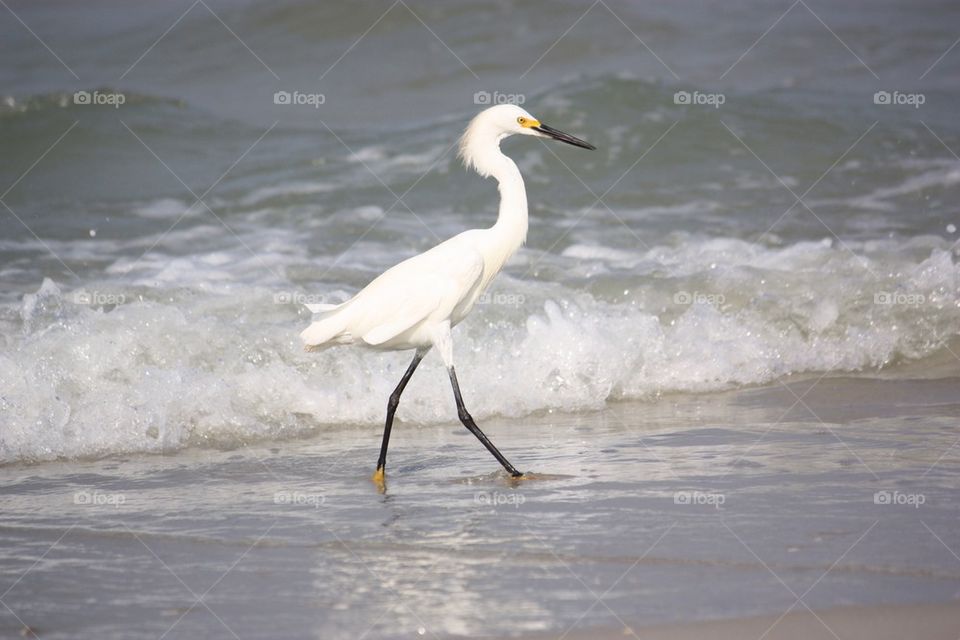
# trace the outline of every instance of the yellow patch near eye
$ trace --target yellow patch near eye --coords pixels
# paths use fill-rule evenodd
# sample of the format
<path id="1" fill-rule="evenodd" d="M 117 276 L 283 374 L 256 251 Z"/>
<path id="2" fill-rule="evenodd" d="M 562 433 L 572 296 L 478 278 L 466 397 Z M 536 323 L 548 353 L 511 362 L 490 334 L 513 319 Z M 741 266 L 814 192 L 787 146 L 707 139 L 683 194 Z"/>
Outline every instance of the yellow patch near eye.
<path id="1" fill-rule="evenodd" d="M 518 122 L 522 127 L 529 128 L 540 127 L 540 122 L 535 119 L 529 119 L 521 117 L 518 118 Z"/>

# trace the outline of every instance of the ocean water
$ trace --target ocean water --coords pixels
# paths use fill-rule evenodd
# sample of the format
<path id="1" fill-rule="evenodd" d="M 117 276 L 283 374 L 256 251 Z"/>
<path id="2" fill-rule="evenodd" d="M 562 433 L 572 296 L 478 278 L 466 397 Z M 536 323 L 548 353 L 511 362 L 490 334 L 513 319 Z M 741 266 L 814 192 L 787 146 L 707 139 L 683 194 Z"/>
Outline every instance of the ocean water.
<path id="1" fill-rule="evenodd" d="M 387 398 L 409 356 L 344 349 L 304 354 L 296 336 L 310 319 L 301 303 L 342 301 L 384 269 L 464 229 L 493 224 L 496 186 L 462 170 L 452 147 L 469 118 L 490 101 L 514 99 L 544 121 L 595 143 L 596 153 L 525 139 L 503 143 L 525 176 L 531 208 L 529 241 L 456 334 L 455 356 L 468 403 L 477 419 L 599 410 L 613 402 L 762 385 L 795 375 L 912 374 L 959 351 L 960 127 L 956 122 L 960 53 L 952 50 L 960 7 L 943 3 L 727 3 L 713 7 L 566 2 L 350 3 L 283 2 L 181 3 L 12 3 L 0 25 L 0 201 L 0 463 L 215 447 L 317 434 L 340 425 L 379 425 Z M 400 420 L 428 424 L 452 421 L 455 412 L 442 369 L 432 357 L 413 380 L 398 413 Z M 277 91 L 322 97 L 300 104 L 274 104 Z M 87 91 L 95 104 L 76 104 L 75 91 Z"/>
<path id="2" fill-rule="evenodd" d="M 336 427 L 302 440 L 251 444 L 229 451 L 198 447 L 168 455 L 115 455 L 103 459 L 5 465 L 0 472 L 3 601 L 10 609 L 0 616 L 0 635 L 58 639 L 255 638 L 646 638 L 648 626 L 770 615 L 760 629 L 732 637 L 756 638 L 785 611 L 811 608 L 829 627 L 811 617 L 798 636 L 775 624 L 766 637 L 878 638 L 858 622 L 849 633 L 831 621 L 828 610 L 855 606 L 858 621 L 896 610 L 900 631 L 882 637 L 953 637 L 918 633 L 929 616 L 908 607 L 941 603 L 957 625 L 960 567 L 950 549 L 958 549 L 956 460 L 957 380 L 806 379 L 764 388 L 616 403 L 602 412 L 485 419 L 483 427 L 520 468 L 535 474 L 511 481 L 460 424 L 405 426 L 394 430 L 386 496 L 368 480 L 381 435 L 374 428 Z"/>

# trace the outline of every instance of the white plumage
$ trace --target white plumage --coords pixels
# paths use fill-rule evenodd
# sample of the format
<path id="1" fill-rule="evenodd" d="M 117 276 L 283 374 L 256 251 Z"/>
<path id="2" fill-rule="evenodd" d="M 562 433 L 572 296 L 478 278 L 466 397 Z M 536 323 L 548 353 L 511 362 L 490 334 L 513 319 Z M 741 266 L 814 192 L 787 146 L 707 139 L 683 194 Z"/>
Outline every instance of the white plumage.
<path id="1" fill-rule="evenodd" d="M 451 378 L 461 420 L 485 445 L 512 475 L 521 476 L 499 453 L 476 426 L 463 404 L 453 366 L 451 329 L 463 319 L 506 262 L 525 241 L 528 227 L 528 209 L 523 179 L 515 163 L 500 151 L 501 139 L 514 134 L 554 138 L 583 148 L 594 149 L 587 143 L 544 125 L 520 107 L 513 105 L 499 105 L 487 109 L 473 118 L 460 141 L 460 155 L 467 167 L 473 168 L 483 177 L 493 176 L 499 183 L 500 204 L 497 222 L 490 228 L 465 231 L 423 253 L 405 260 L 381 274 L 352 298 L 339 305 L 306 305 L 319 316 L 300 334 L 307 350 L 318 350 L 333 346 L 352 344 L 379 350 L 417 350 L 416 356 L 390 400 L 382 448 L 375 478 L 383 484 L 386 452 L 394 411 L 407 381 L 428 350 L 436 346 Z"/>
<path id="2" fill-rule="evenodd" d="M 357 344 L 374 349 L 397 350 L 429 347 L 437 341 L 439 333 L 449 329 L 441 326 L 445 321 L 452 327 L 465 316 L 481 291 L 480 286 L 486 263 L 471 235 L 480 231 L 468 231 L 444 242 L 387 270 L 348 301 L 320 312 L 320 317 L 301 333 L 301 338 L 309 351 L 341 344 Z"/>

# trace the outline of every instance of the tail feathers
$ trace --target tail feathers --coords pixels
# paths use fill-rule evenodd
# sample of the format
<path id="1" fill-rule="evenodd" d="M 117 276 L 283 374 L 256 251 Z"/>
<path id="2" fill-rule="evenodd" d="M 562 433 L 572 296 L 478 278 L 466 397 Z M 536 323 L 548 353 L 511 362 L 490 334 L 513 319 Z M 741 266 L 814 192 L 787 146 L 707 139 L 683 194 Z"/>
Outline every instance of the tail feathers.
<path id="1" fill-rule="evenodd" d="M 313 313 L 321 313 L 335 310 L 342 305 L 336 304 L 328 304 L 318 303 L 316 304 L 305 304 L 309 311 Z"/>
<path id="2" fill-rule="evenodd" d="M 343 341 L 336 338 L 343 338 L 346 327 L 346 320 L 342 314 L 332 314 L 314 322 L 301 332 L 300 337 L 307 351 L 313 351 L 319 350 Z"/>

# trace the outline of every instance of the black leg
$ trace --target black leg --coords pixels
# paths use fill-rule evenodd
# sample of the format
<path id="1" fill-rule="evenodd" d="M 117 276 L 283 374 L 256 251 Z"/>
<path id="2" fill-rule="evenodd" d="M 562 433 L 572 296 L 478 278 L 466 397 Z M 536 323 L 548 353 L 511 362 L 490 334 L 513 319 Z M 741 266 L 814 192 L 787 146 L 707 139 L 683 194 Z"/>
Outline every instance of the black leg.
<path id="1" fill-rule="evenodd" d="M 452 365 L 448 370 L 453 389 L 458 411 L 459 418 L 466 428 L 478 438 L 491 454 L 495 457 L 511 476 L 515 477 L 519 477 L 523 475 L 507 460 L 479 428 L 465 407 L 460 390 L 454 367 Z"/>
<path id="2" fill-rule="evenodd" d="M 417 367 L 427 352 L 418 350 L 409 366 L 395 389 L 391 395 L 388 402 L 385 425 L 381 449 L 374 478 L 375 481 L 382 483 L 384 479 L 385 467 L 387 451 L 395 412 L 398 406 L 401 395 Z"/>

